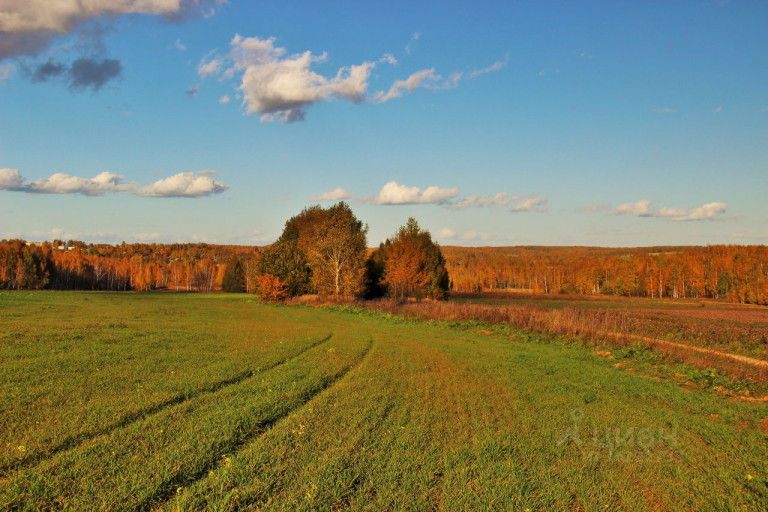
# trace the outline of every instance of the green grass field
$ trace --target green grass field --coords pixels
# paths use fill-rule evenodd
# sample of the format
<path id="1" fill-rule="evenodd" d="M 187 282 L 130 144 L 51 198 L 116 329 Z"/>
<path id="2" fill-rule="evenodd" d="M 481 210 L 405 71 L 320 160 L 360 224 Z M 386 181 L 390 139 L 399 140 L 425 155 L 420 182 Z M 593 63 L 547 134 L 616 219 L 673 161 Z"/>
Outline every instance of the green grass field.
<path id="1" fill-rule="evenodd" d="M 291 510 L 615 510 L 767 509 L 768 498 L 768 402 L 730 400 L 697 386 L 687 386 L 638 364 L 597 357 L 590 348 L 508 329 L 484 330 L 468 326 L 412 321 L 352 308 L 319 308 L 264 305 L 245 295 L 9 292 L 0 296 L 0 510 L 221 510 L 244 509 Z"/>

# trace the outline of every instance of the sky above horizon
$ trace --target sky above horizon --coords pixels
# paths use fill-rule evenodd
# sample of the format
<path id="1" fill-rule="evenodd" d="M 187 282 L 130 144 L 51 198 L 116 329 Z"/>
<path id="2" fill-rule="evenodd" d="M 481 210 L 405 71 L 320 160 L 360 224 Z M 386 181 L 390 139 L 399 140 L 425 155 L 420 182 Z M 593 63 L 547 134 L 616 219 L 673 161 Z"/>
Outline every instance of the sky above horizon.
<path id="1" fill-rule="evenodd" d="M 87 242 L 201 242 L 263 246 L 278 237 L 286 220 L 308 206 L 345 200 L 369 227 L 368 245 L 375 246 L 413 216 L 443 245 L 567 245 L 628 246 L 768 243 L 768 2 L 740 0 L 621 2 L 593 1 L 373 2 L 149 0 L 0 0 L 0 238 L 83 240 Z"/>

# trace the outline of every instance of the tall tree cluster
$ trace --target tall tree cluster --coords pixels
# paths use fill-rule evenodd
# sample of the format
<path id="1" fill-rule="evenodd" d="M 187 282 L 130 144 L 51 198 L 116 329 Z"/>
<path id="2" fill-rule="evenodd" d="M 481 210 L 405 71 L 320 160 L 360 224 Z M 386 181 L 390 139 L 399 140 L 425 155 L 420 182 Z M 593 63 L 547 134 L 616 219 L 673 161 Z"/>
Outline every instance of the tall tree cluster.
<path id="1" fill-rule="evenodd" d="M 410 297 L 421 298 L 444 299 L 449 286 L 449 280 L 445 260 L 438 244 L 433 241 L 429 231 L 422 230 L 414 218 L 409 218 L 405 226 L 400 227 L 394 236 L 382 243 L 372 258 L 380 272 L 380 281 L 384 292 L 397 299 L 401 300 Z"/>
<path id="2" fill-rule="evenodd" d="M 300 213 L 287 221 L 283 232 L 277 242 L 264 252 L 259 263 L 259 272 L 263 275 L 274 275 L 284 283 L 289 294 L 294 295 L 310 292 L 325 296 L 349 298 L 363 295 L 365 283 L 364 279 L 367 251 L 367 227 L 356 217 L 347 203 L 340 202 L 325 209 L 318 205 L 306 208 Z"/>

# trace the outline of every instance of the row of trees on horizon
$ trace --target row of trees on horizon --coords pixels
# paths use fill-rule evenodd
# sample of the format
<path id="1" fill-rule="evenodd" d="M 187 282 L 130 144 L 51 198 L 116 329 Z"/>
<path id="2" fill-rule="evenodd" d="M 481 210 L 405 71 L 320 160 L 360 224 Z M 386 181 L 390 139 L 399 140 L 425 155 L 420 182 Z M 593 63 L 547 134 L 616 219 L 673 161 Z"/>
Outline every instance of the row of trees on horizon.
<path id="1" fill-rule="evenodd" d="M 114 290 L 241 291 L 260 294 L 274 300 L 305 294 L 345 297 L 443 298 L 447 292 L 473 292 L 515 289 L 544 294 L 602 294 L 657 298 L 707 298 L 768 305 L 768 247 L 720 245 L 700 247 L 612 248 L 574 247 L 441 247 L 411 218 L 393 236 L 374 250 L 367 249 L 367 228 L 344 202 L 325 208 L 313 205 L 287 221 L 279 240 L 265 248 L 200 244 L 88 244 L 76 241 L 33 244 L 20 240 L 0 241 L 0 289 Z"/>
<path id="2" fill-rule="evenodd" d="M 279 240 L 265 248 L 200 244 L 87 244 L 75 241 L 34 244 L 20 240 L 0 241 L 0 289 L 29 289 L 143 291 L 149 290 L 255 292 L 267 300 L 282 300 L 296 295 L 317 294 L 327 297 L 352 298 L 360 297 L 373 298 L 388 295 L 402 299 L 409 297 L 440 299 L 445 297 L 449 284 L 445 261 L 438 245 L 433 242 L 429 232 L 421 229 L 415 219 L 411 219 L 375 251 L 367 249 L 367 226 L 355 216 L 347 203 L 341 202 L 327 208 L 312 205 L 288 220 Z"/>

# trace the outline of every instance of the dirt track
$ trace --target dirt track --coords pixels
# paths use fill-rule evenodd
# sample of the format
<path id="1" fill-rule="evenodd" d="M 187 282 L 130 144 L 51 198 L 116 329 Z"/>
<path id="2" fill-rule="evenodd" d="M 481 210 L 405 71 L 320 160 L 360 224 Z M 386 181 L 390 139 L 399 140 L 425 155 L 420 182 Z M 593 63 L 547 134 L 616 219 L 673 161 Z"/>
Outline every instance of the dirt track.
<path id="1" fill-rule="evenodd" d="M 768 368 L 768 361 L 741 355 L 728 353 L 715 350 L 658 339 L 634 335 L 615 333 L 609 333 L 609 336 L 616 338 L 628 338 L 645 342 L 651 345 L 657 345 L 664 346 L 681 350 L 710 355 L 722 358 L 729 359 L 760 368 Z"/>

